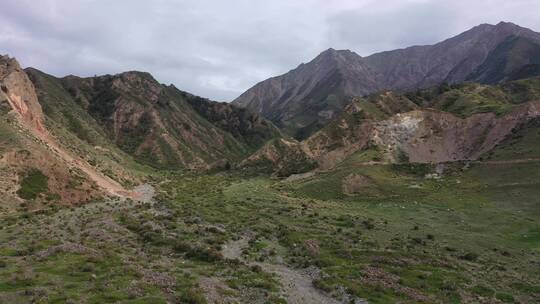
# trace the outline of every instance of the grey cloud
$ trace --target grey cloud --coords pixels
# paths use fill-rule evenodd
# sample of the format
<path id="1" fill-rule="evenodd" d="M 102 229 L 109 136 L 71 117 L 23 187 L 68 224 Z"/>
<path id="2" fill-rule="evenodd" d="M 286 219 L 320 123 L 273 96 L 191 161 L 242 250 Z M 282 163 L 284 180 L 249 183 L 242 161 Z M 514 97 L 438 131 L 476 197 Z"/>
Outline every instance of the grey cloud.
<path id="1" fill-rule="evenodd" d="M 313 0 L 291 1 L 286 0 L 264 1 L 235 0 L 225 1 L 164 0 L 146 1 L 120 0 L 113 1 L 99 0 L 44 0 L 40 1 L 22 0 L 4 0 L 0 12 L 0 52 L 18 57 L 23 65 L 35 67 L 58 76 L 73 74 L 84 76 L 133 70 L 149 71 L 161 82 L 175 84 L 178 88 L 213 99 L 229 101 L 257 82 L 285 72 L 310 59 L 326 48 L 348 48 L 362 55 L 415 44 L 431 44 L 484 22 L 496 23 L 501 20 L 510 21 L 540 31 L 540 21 L 537 17 L 540 5 L 537 0 L 481 0 L 477 1 L 399 0 L 376 1 L 372 0 L 349 0 L 333 1 Z"/>

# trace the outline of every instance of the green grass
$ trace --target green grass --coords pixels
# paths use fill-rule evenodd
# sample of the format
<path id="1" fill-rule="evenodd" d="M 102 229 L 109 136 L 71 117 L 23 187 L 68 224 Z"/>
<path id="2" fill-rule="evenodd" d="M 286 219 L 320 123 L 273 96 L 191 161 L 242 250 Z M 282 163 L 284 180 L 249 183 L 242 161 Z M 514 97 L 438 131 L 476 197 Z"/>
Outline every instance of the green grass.
<path id="1" fill-rule="evenodd" d="M 492 160 L 510 160 L 515 159 L 540 158 L 540 120 L 536 119 L 529 122 L 525 125 L 513 131 L 511 135 L 497 146 L 495 149 L 488 154 L 487 159 Z"/>
<path id="2" fill-rule="evenodd" d="M 39 195 L 48 191 L 48 177 L 41 172 L 40 170 L 36 169 L 32 169 L 26 172 L 20 183 L 20 189 L 16 192 L 22 199 L 32 200 L 38 197 Z"/>
<path id="3" fill-rule="evenodd" d="M 0 300 L 30 288 L 46 289 L 50 299 L 60 302 L 69 299 L 91 303 L 123 302 L 128 303 L 176 301 L 203 303 L 204 292 L 198 285 L 205 276 L 217 279 L 228 289 L 224 293 L 244 303 L 263 298 L 281 301 L 279 277 L 233 260 L 224 259 L 219 253 L 224 246 L 248 233 L 253 237 L 244 250 L 244 259 L 253 262 L 274 263 L 281 260 L 292 269 L 318 268 L 322 274 L 313 285 L 335 296 L 342 289 L 353 297 L 368 299 L 370 303 L 418 303 L 420 298 L 429 303 L 476 303 L 480 296 L 487 301 L 534 303 L 540 299 L 540 271 L 533 266 L 540 251 L 538 223 L 540 218 L 538 176 L 540 163 L 519 164 L 474 164 L 468 168 L 461 164 L 448 165 L 442 180 L 426 179 L 423 173 L 432 171 L 431 167 L 377 165 L 361 166 L 344 165 L 331 172 L 320 173 L 307 179 L 288 183 L 270 179 L 266 176 L 250 177 L 236 173 L 208 175 L 169 175 L 160 185 L 156 204 L 129 204 L 100 203 L 23 218 L 0 220 L 5 229 L 0 230 L 0 258 L 6 265 L 0 272 Z M 98 256 L 88 253 L 58 252 L 38 262 L 38 252 L 67 241 L 80 244 L 97 252 Z M 342 180 L 350 174 L 364 175 L 371 182 L 357 195 L 343 195 Z M 149 271 L 172 278 L 175 284 L 167 289 L 148 281 L 144 274 Z M 317 242 L 317 251 L 310 251 L 306 242 Z M 17 238 L 24 230 L 25 240 Z"/>
<path id="4" fill-rule="evenodd" d="M 18 136 L 14 129 L 9 124 L 4 117 L 3 115 L 2 117 L 2 121 L 0 121 L 0 152 L 3 152 L 16 146 L 17 146 L 17 138 Z"/>

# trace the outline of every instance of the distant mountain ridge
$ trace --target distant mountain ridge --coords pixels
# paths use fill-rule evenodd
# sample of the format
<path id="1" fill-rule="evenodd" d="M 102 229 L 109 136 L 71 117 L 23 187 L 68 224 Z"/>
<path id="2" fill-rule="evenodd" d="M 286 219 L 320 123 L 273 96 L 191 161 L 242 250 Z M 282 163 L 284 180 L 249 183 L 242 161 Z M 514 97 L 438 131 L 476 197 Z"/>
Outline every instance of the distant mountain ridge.
<path id="1" fill-rule="evenodd" d="M 491 85 L 506 80 L 532 76 L 540 74 L 539 61 L 540 34 L 511 23 L 502 22 L 496 25 L 482 24 L 454 37 L 433 45 L 417 46 L 374 54 L 364 58 L 351 51 L 328 49 L 308 63 L 302 64 L 288 73 L 260 82 L 235 99 L 233 103 L 252 110 L 271 120 L 289 134 L 301 139 L 305 138 L 339 115 L 354 96 L 362 96 L 386 90 L 407 91 L 434 86 L 444 83 L 457 83 L 465 81 L 477 81 Z"/>

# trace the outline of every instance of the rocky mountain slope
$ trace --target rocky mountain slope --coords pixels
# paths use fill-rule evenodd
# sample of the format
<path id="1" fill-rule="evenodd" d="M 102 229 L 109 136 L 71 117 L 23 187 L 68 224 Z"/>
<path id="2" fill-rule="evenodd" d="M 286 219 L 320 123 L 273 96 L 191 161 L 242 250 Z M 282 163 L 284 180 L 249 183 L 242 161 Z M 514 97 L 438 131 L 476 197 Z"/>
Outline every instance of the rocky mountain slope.
<path id="1" fill-rule="evenodd" d="M 121 184 L 97 170 L 82 158 L 62 144 L 56 137 L 51 134 L 46 126 L 46 117 L 39 102 L 34 86 L 15 59 L 0 55 L 0 106 L 2 119 L 0 123 L 1 136 L 0 137 L 0 184 L 9 204 L 1 206 L 10 209 L 23 199 L 31 199 L 38 204 L 54 201 L 61 202 L 77 203 L 108 194 L 132 197 L 136 195 L 127 191 Z"/>
<path id="2" fill-rule="evenodd" d="M 266 161 L 274 164 L 277 173 L 284 172 L 284 168 L 290 168 L 289 173 L 298 173 L 305 172 L 308 164 L 316 163 L 316 167 L 322 170 L 332 169 L 348 158 L 357 155 L 357 162 L 394 163 L 438 163 L 479 159 L 483 157 L 488 157 L 505 142 L 511 141 L 522 146 L 517 153 L 530 156 L 529 150 L 537 151 L 538 142 L 529 139 L 534 137 L 535 126 L 540 119 L 540 78 L 531 78 L 493 86 L 471 83 L 448 86 L 444 85 L 428 89 L 407 93 L 386 92 L 363 98 L 357 98 L 347 107 L 340 117 L 302 142 L 291 140 L 287 147 L 295 147 L 294 159 L 302 161 L 303 167 L 296 163 L 288 163 L 286 157 L 278 155 L 276 151 L 288 152 L 283 149 L 271 149 L 268 145 L 247 159 L 253 161 L 249 165 Z M 529 138 L 525 145 L 520 143 L 520 138 Z"/>
<path id="3" fill-rule="evenodd" d="M 72 76 L 57 78 L 32 68 L 23 70 L 15 59 L 3 55 L 0 59 L 0 106 L 2 119 L 0 123 L 0 187 L 14 205 L 1 207 L 11 209 L 24 200 L 33 201 L 32 208 L 36 209 L 48 202 L 80 203 L 105 195 L 111 195 L 136 198 L 138 194 L 127 190 L 144 180 L 143 176 L 155 169 L 181 170 L 185 169 L 202 170 L 217 168 L 227 168 L 243 159 L 262 146 L 269 139 L 280 136 L 278 129 L 261 117 L 246 110 L 229 104 L 213 102 L 159 83 L 148 73 L 134 72 L 86 78 Z"/>
<path id="4" fill-rule="evenodd" d="M 273 125 L 246 110 L 227 104 L 220 104 L 200 98 L 179 90 L 174 87 L 160 84 L 149 73 L 133 72 L 87 78 L 71 76 L 59 79 L 33 69 L 28 69 L 29 74 L 36 85 L 40 99 L 45 105 L 46 112 L 50 112 L 57 120 L 66 122 L 81 139 L 97 144 L 104 141 L 117 146 L 124 152 L 135 157 L 139 162 L 160 168 L 172 168 L 207 169 L 240 160 L 262 145 L 263 142 L 279 134 Z M 59 107 L 59 101 L 70 104 L 74 110 L 66 113 L 65 108 Z"/>
<path id="5" fill-rule="evenodd" d="M 312 60 L 283 75 L 260 82 L 237 98 L 233 103 L 260 113 L 274 122 L 289 134 L 301 139 L 305 138 L 338 116 L 353 96 L 362 96 L 384 90 L 406 91 L 429 87 L 444 83 L 457 83 L 465 81 L 475 81 L 488 84 L 538 75 L 538 65 L 540 34 L 514 24 L 502 22 L 496 25 L 482 24 L 452 38 L 433 45 L 419 46 L 379 53 L 366 57 L 362 57 L 350 51 L 329 49 Z"/>

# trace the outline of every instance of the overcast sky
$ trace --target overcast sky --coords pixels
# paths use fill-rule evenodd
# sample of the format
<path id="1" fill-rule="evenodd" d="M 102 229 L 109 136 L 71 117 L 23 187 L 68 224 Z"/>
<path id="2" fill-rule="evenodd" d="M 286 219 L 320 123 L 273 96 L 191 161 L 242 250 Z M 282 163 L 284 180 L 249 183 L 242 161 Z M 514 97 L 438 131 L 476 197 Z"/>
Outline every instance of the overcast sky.
<path id="1" fill-rule="evenodd" d="M 450 37 L 481 23 L 494 23 L 507 20 L 540 32 L 540 0 L 333 0 L 144 0 L 1 0 L 0 11 L 0 53 L 17 57 L 23 66 L 32 66 L 57 76 L 70 74 L 89 76 L 133 70 L 149 71 L 159 81 L 202 96 L 221 101 L 230 101 L 256 83 L 270 77 L 284 73 L 301 63 L 308 61 L 327 48 L 350 49 L 363 56 L 376 52 L 419 44 L 431 44 Z"/>

